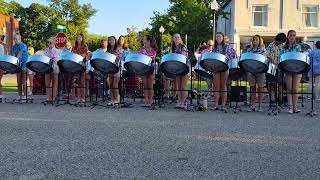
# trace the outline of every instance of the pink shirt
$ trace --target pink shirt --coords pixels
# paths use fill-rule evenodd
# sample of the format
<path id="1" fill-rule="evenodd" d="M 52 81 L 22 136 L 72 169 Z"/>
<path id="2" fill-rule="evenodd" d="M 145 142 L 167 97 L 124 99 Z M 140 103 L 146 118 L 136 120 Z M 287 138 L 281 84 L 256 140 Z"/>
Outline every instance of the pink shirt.
<path id="1" fill-rule="evenodd" d="M 213 50 L 214 49 L 210 50 L 208 48 L 204 50 L 200 53 L 202 54 L 207 53 L 211 53 Z"/>
<path id="2" fill-rule="evenodd" d="M 46 48 L 44 51 L 44 55 L 48 56 L 48 57 L 56 62 L 58 61 L 59 52 L 58 49 L 57 50 L 54 46 L 52 49 Z"/>
<path id="3" fill-rule="evenodd" d="M 157 51 L 156 50 L 152 48 L 149 50 L 147 50 L 147 49 L 143 47 L 139 49 L 139 53 L 146 55 L 152 58 L 153 62 L 155 60 Z"/>

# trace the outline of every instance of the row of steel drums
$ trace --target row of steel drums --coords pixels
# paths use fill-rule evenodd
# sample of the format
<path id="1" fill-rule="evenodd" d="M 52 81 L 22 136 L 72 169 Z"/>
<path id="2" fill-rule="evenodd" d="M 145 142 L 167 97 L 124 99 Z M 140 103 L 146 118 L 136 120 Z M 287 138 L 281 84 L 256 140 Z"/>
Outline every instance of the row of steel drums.
<path id="1" fill-rule="evenodd" d="M 194 68 L 197 74 L 204 77 L 211 78 L 211 73 L 223 72 L 229 70 L 230 75 L 237 74 L 244 71 L 255 74 L 262 73 L 268 73 L 275 75 L 277 67 L 271 63 L 269 61 L 265 56 L 255 53 L 245 53 L 241 55 L 240 60 L 236 59 L 232 59 L 228 60 L 225 56 L 219 53 L 206 53 L 195 58 L 200 59 Z M 189 73 L 189 69 L 187 57 L 183 55 L 174 53 L 169 53 L 162 57 L 160 65 L 161 70 L 167 77 L 172 78 L 179 76 L 187 75 Z M 298 74 L 308 72 L 310 68 L 310 62 L 307 54 L 298 52 L 289 52 L 282 55 L 278 67 L 285 72 L 298 73 Z M 124 67 L 128 73 L 135 73 L 139 75 L 147 75 L 154 71 L 154 65 L 152 59 L 148 56 L 138 53 L 130 53 L 125 57 Z M 101 72 L 111 74 L 119 72 L 119 66 L 116 62 L 116 56 L 107 52 L 101 51 L 94 51 L 89 64 L 95 69 Z M 81 56 L 68 51 L 65 51 L 60 54 L 58 64 L 63 71 L 71 73 L 85 72 L 84 58 Z M 52 62 L 48 56 L 35 54 L 29 57 L 27 61 L 27 67 L 34 72 L 43 73 L 49 73 L 53 71 Z M 8 55 L 2 55 L 0 58 L 0 69 L 13 74 L 21 71 L 19 60 L 15 57 Z"/>

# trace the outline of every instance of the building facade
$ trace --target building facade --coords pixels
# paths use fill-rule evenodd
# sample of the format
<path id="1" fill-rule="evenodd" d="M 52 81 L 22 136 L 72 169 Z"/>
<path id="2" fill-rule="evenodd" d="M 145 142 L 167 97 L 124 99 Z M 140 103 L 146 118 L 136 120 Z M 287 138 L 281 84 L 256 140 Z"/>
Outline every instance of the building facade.
<path id="1" fill-rule="evenodd" d="M 300 40 L 313 46 L 315 41 L 320 40 L 320 15 L 319 11 L 320 7 L 320 0 L 228 0 L 221 8 L 223 11 L 228 13 L 226 17 L 219 17 L 217 20 L 217 30 L 226 34 L 239 52 L 250 40 L 253 35 L 257 34 L 261 35 L 266 43 L 272 42 L 275 35 L 281 32 L 287 33 L 288 30 L 292 29 L 297 32 L 297 36 Z"/>
<path id="2" fill-rule="evenodd" d="M 5 35 L 4 44 L 5 44 L 5 48 L 7 53 L 10 53 L 11 49 L 11 48 L 13 45 L 13 35 L 19 32 L 19 22 L 18 20 L 14 18 L 14 15 L 8 16 L 9 15 L 4 15 L 0 14 L 0 35 Z"/>

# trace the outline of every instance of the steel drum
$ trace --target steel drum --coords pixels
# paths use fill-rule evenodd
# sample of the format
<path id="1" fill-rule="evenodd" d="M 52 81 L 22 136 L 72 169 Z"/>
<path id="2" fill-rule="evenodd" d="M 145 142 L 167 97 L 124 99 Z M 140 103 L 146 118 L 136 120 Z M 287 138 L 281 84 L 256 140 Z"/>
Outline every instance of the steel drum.
<path id="1" fill-rule="evenodd" d="M 44 55 L 35 54 L 31 56 L 29 56 L 29 57 L 26 64 L 27 68 L 34 72 L 39 73 L 51 73 L 53 70 L 51 63 L 51 61 L 49 57 Z"/>
<path id="2" fill-rule="evenodd" d="M 274 64 L 270 62 L 269 65 L 267 73 L 268 74 L 272 76 L 276 76 L 277 70 L 277 65 Z"/>
<path id="3" fill-rule="evenodd" d="M 0 69 L 2 69 L 2 70 L 7 72 L 8 73 L 13 74 L 17 73 L 21 71 L 20 63 L 19 59 L 13 56 L 9 55 L 1 55 L 0 58 Z"/>
<path id="4" fill-rule="evenodd" d="M 266 73 L 268 70 L 269 60 L 263 55 L 257 53 L 253 53 L 250 52 L 242 54 L 240 59 L 239 66 L 244 69 L 244 70 L 253 74 Z"/>
<path id="5" fill-rule="evenodd" d="M 82 56 L 68 51 L 65 51 L 60 54 L 58 64 L 60 68 L 64 71 L 68 73 L 80 73 L 85 72 L 85 68 L 83 65 L 84 56 L 83 58 Z"/>
<path id="6" fill-rule="evenodd" d="M 160 66 L 161 70 L 165 75 L 166 77 L 173 78 L 180 76 L 184 76 L 188 74 L 189 72 L 189 67 L 187 63 L 187 58 L 185 55 L 174 53 L 170 53 L 168 54 L 167 54 L 162 57 Z"/>
<path id="7" fill-rule="evenodd" d="M 199 62 L 195 65 L 194 70 L 200 77 L 202 77 L 206 78 L 211 79 L 213 78 L 212 74 L 208 71 L 207 71 L 200 66 Z"/>
<path id="8" fill-rule="evenodd" d="M 289 52 L 281 55 L 280 60 L 278 67 L 285 72 L 300 74 L 308 72 L 310 69 L 310 60 L 307 54 L 298 52 Z"/>
<path id="9" fill-rule="evenodd" d="M 134 73 L 138 75 L 145 75 L 149 74 L 153 72 L 154 68 L 152 64 L 152 60 L 149 56 L 139 53 L 130 53 L 126 56 L 124 66 L 127 71 L 129 74 Z"/>
<path id="10" fill-rule="evenodd" d="M 206 53 L 202 54 L 200 62 L 200 66 L 206 70 L 212 72 L 216 73 L 217 72 L 223 72 L 227 70 L 228 70 L 228 68 L 227 59 L 225 55 L 218 53 L 210 52 L 212 53 Z"/>
<path id="11" fill-rule="evenodd" d="M 113 74 L 118 72 L 119 70 L 119 68 L 116 62 L 116 56 L 110 53 L 102 51 L 96 50 L 98 51 L 93 52 L 92 59 L 91 57 L 90 63 L 93 68 L 101 72 L 109 74 Z"/>

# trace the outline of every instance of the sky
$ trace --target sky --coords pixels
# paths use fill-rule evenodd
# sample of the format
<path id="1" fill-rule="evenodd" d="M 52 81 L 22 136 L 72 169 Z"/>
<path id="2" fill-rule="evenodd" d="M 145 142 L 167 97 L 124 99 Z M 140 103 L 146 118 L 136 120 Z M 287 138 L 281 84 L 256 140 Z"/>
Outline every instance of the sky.
<path id="1" fill-rule="evenodd" d="M 86 3 L 90 3 L 98 11 L 95 16 L 90 19 L 89 23 L 89 27 L 88 31 L 91 33 L 110 36 L 111 35 L 118 36 L 126 34 L 126 29 L 133 26 L 141 30 L 147 27 L 150 27 L 150 19 L 153 15 L 153 11 L 158 11 L 161 13 L 165 12 L 165 10 L 169 8 L 169 0 L 79 0 L 80 4 Z M 16 2 L 21 3 L 24 7 L 28 7 L 31 3 L 48 4 L 45 0 L 16 0 Z M 5 0 L 8 2 L 11 0 Z"/>

